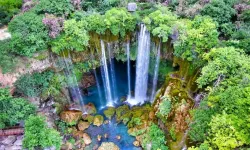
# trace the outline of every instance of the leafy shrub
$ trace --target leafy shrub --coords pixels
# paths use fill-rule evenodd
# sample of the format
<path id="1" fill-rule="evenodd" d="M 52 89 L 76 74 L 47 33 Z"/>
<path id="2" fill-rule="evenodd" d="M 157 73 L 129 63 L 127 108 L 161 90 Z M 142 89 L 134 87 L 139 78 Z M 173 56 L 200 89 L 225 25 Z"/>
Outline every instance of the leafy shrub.
<path id="1" fill-rule="evenodd" d="M 22 0 L 1 0 L 0 3 L 0 28 L 3 25 L 7 24 L 11 19 L 13 15 L 17 14 L 22 5 Z"/>
<path id="2" fill-rule="evenodd" d="M 13 98 L 10 94 L 8 89 L 0 89 L 0 129 L 7 127 L 16 125 L 18 123 L 23 120 L 27 119 L 30 115 L 35 113 L 36 109 L 35 106 L 28 102 L 29 101 L 21 98 Z"/>
<path id="3" fill-rule="evenodd" d="M 53 129 L 51 129 L 47 127 L 45 122 L 45 118 L 40 116 L 30 116 L 26 122 L 25 120 L 25 132 L 23 142 L 23 147 L 28 149 L 31 150 L 32 150 L 36 148 L 43 148 L 53 147 L 53 146 L 58 150 L 60 149 L 61 145 L 62 139 L 60 136 L 59 132 Z"/>
<path id="4" fill-rule="evenodd" d="M 87 25 L 87 22 L 82 20 L 80 21 L 76 21 L 75 19 L 71 19 L 64 22 L 64 32 L 52 41 L 52 51 L 56 53 L 59 53 L 64 50 L 73 50 L 80 51 L 84 50 L 84 47 L 88 45 L 89 37 L 88 33 L 86 29 Z"/>
<path id="5" fill-rule="evenodd" d="M 58 15 L 66 15 L 66 16 L 70 14 L 74 9 L 74 7 L 71 2 L 70 0 L 40 0 L 39 4 L 35 7 L 35 9 L 38 14 L 42 14 L 46 13 Z"/>
<path id="6" fill-rule="evenodd" d="M 105 13 L 105 17 L 104 21 L 108 29 L 110 29 L 110 30 L 113 35 L 117 35 L 120 34 L 123 38 L 127 32 L 131 31 L 130 32 L 134 31 L 136 23 L 136 21 L 134 17 L 125 9 L 111 8 L 113 9 L 109 10 Z"/>
<path id="7" fill-rule="evenodd" d="M 9 24 L 8 28 L 12 35 L 11 42 L 11 47 L 13 52 L 21 55 L 28 56 L 32 56 L 33 52 L 39 51 L 46 50 L 48 41 L 49 40 L 48 31 L 46 27 L 42 22 L 43 17 L 44 16 L 35 14 L 32 10 L 23 14 L 21 14 L 14 18 Z"/>
<path id="8" fill-rule="evenodd" d="M 105 34 L 105 32 L 107 28 L 105 24 L 104 22 L 103 24 L 104 16 L 99 14 L 100 13 L 94 13 L 92 14 L 91 14 L 86 17 L 86 21 L 88 22 L 88 26 L 87 30 L 90 31 L 95 32 L 99 34 Z"/>
<path id="9" fill-rule="evenodd" d="M 22 75 L 15 83 L 16 88 L 17 92 L 18 92 L 30 97 L 34 97 L 39 96 L 45 89 L 46 91 L 49 86 L 50 81 L 53 76 L 53 72 L 49 71 L 46 71 L 41 73 L 26 74 Z"/>
<path id="10" fill-rule="evenodd" d="M 163 97 L 162 100 L 159 105 L 159 110 L 157 115 L 160 115 L 165 117 L 166 118 L 167 118 L 169 113 L 170 113 L 171 109 L 171 99 L 168 97 Z"/>
<path id="11" fill-rule="evenodd" d="M 216 112 L 215 110 L 207 105 L 208 102 L 204 100 L 205 101 L 202 101 L 199 108 L 192 111 L 192 116 L 194 121 L 190 124 L 190 129 L 188 133 L 190 137 L 191 140 L 197 142 L 202 142 L 207 139 L 209 128 L 210 130 L 209 124 L 212 118 L 212 117 Z"/>
<path id="12" fill-rule="evenodd" d="M 145 149 L 147 149 L 147 145 L 150 144 L 151 146 L 151 150 L 160 150 L 158 149 L 164 150 L 168 150 L 168 146 L 167 148 L 166 143 L 164 132 L 160 130 L 158 126 L 154 124 L 152 124 L 149 129 L 149 130 L 148 134 L 144 134 L 145 137 L 143 138 L 142 147 Z"/>
<path id="13" fill-rule="evenodd" d="M 5 41 L 0 41 L 0 66 L 2 67 L 0 67 L 2 71 L 2 73 L 6 73 L 14 71 L 16 67 L 16 63 L 17 61 L 16 57 L 11 54 L 10 52 L 11 50 L 10 45 L 10 41 L 8 40 L 3 40 Z"/>

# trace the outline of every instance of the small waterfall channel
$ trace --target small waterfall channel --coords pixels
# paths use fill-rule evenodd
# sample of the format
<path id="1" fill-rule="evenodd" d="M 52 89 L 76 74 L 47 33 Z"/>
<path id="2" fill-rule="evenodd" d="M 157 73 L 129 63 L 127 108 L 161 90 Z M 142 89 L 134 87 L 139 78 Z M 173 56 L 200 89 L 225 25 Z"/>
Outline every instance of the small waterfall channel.
<path id="1" fill-rule="evenodd" d="M 73 99 L 74 103 L 78 104 L 79 107 L 80 105 L 81 111 L 85 114 L 87 114 L 86 109 L 85 111 L 84 105 L 85 105 L 82 92 L 77 81 L 77 79 L 74 72 L 74 69 L 71 57 L 69 52 L 66 54 L 69 56 L 66 56 L 65 52 L 62 52 L 63 56 L 64 68 L 65 75 L 67 80 L 68 87 L 70 87 L 71 94 L 73 97 Z"/>

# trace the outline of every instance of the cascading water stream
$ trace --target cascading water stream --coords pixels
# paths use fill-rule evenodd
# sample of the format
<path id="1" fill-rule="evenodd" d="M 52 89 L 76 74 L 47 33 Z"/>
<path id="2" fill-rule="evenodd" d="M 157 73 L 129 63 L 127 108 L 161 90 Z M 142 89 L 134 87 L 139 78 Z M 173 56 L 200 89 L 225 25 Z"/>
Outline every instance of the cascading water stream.
<path id="1" fill-rule="evenodd" d="M 159 45 L 157 49 L 156 60 L 154 71 L 153 84 L 153 86 L 150 100 L 151 100 L 152 103 L 153 101 L 155 96 L 157 84 L 158 79 L 158 75 L 160 60 L 160 50 L 161 46 L 160 48 L 160 42 Z"/>
<path id="2" fill-rule="evenodd" d="M 115 69 L 114 62 L 112 58 L 113 58 L 113 54 L 111 50 L 112 50 L 111 48 L 111 44 L 109 43 L 107 43 L 107 46 L 109 54 L 110 71 L 111 75 L 112 89 L 113 93 L 112 91 L 113 100 L 117 101 L 118 100 L 117 93 L 116 80 Z"/>
<path id="3" fill-rule="evenodd" d="M 97 74 L 95 69 L 93 70 L 96 82 L 97 89 L 98 91 L 98 95 L 101 106 L 101 108 L 104 107 L 102 100 L 102 96 L 100 84 Z"/>
<path id="4" fill-rule="evenodd" d="M 127 59 L 127 71 L 128 85 L 128 97 L 126 98 L 130 99 L 131 97 L 131 84 L 130 71 L 131 71 L 130 68 L 130 42 L 128 41 L 126 45 Z"/>
<path id="5" fill-rule="evenodd" d="M 68 58 L 67 59 L 64 53 L 63 51 L 63 56 L 64 62 L 66 67 L 65 74 L 68 80 L 67 79 L 68 83 L 68 86 L 74 86 L 71 88 L 74 96 L 76 96 L 76 99 L 79 101 L 77 102 L 80 107 L 82 112 L 85 114 L 87 114 L 87 113 L 84 107 L 84 102 L 81 90 L 80 89 L 74 72 L 73 69 L 73 65 L 72 60 L 70 56 L 70 54 L 68 54 Z M 74 101 L 75 103 L 75 98 Z"/>
<path id="6" fill-rule="evenodd" d="M 135 105 L 140 103 L 141 104 L 146 100 L 147 100 L 148 79 L 149 62 L 150 50 L 150 34 L 147 30 L 145 25 L 141 23 L 141 27 L 139 37 L 138 50 L 137 54 L 136 67 L 136 74 L 135 93 L 135 98 L 133 99 L 128 99 L 128 103 Z"/>
<path id="7" fill-rule="evenodd" d="M 102 65 L 101 72 L 104 86 L 106 99 L 107 101 L 107 105 L 109 106 L 113 106 L 113 103 L 111 89 L 109 75 L 107 63 L 106 58 L 105 49 L 105 45 L 103 41 L 101 39 L 101 47 L 102 55 L 101 59 Z"/>

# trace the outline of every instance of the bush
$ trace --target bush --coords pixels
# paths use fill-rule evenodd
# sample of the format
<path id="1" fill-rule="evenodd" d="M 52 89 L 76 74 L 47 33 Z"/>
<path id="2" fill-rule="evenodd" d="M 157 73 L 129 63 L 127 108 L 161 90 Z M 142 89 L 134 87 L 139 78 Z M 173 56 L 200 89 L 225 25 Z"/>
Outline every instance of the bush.
<path id="1" fill-rule="evenodd" d="M 88 33 L 86 29 L 87 25 L 87 22 L 83 20 L 79 21 L 74 20 L 76 19 L 72 19 L 64 22 L 64 32 L 60 35 L 54 40 L 52 42 L 52 51 L 56 53 L 59 53 L 64 50 L 70 50 L 83 51 L 86 46 L 88 46 L 89 37 Z"/>
<path id="2" fill-rule="evenodd" d="M 10 45 L 10 41 L 8 40 L 3 40 L 5 41 L 0 41 L 0 67 L 2 71 L 2 73 L 6 73 L 14 71 L 16 69 L 16 65 L 17 61 L 16 57 L 11 54 L 10 52 L 11 50 Z"/>
<path id="3" fill-rule="evenodd" d="M 108 29 L 110 29 L 110 30 L 113 35 L 117 35 L 120 34 L 122 38 L 123 37 L 125 36 L 126 32 L 130 32 L 134 31 L 136 25 L 136 21 L 134 17 L 125 9 L 111 8 L 113 9 L 109 10 L 105 13 L 105 17 L 104 21 Z"/>
<path id="4" fill-rule="evenodd" d="M 20 8 L 21 8 L 22 4 L 22 0 L 1 0 L 0 3 L 0 28 L 2 25 L 9 24 L 7 23 L 11 20 L 12 16 L 18 13 Z"/>
<path id="5" fill-rule="evenodd" d="M 36 109 L 35 106 L 28 102 L 29 101 L 21 98 L 13 98 L 10 94 L 8 89 L 0 89 L 0 129 L 7 127 L 13 126 L 15 125 L 21 121 L 27 119 L 30 115 L 35 113 Z"/>
<path id="6" fill-rule="evenodd" d="M 46 13 L 58 15 L 66 15 L 66 16 L 70 14 L 74 10 L 74 6 L 72 5 L 71 0 L 40 0 L 39 4 L 35 7 L 35 9 L 38 14 L 42 14 Z"/>
<path id="7" fill-rule="evenodd" d="M 214 19 L 213 20 L 217 22 L 221 25 L 222 24 L 231 22 L 232 16 L 236 14 L 235 8 L 234 10 L 233 8 L 234 0 L 212 0 L 209 4 L 205 5 L 201 12 L 202 15 L 207 15 Z"/>
<path id="8" fill-rule="evenodd" d="M 150 14 L 146 17 L 143 20 L 143 21 L 146 25 L 148 30 L 152 32 L 153 35 L 158 37 L 161 38 L 162 38 L 162 42 L 166 42 L 171 34 L 173 33 L 174 29 L 173 29 L 175 24 L 177 20 L 177 16 L 175 15 L 171 12 L 166 9 L 160 7 L 159 9 L 161 9 Z"/>
<path id="9" fill-rule="evenodd" d="M 142 143 L 142 147 L 145 149 L 147 149 L 148 146 L 146 145 L 151 144 L 151 150 L 160 150 L 158 149 L 164 150 L 168 150 L 168 146 L 167 148 L 166 143 L 164 132 L 160 130 L 160 129 L 157 125 L 153 124 L 152 124 L 149 129 L 149 132 L 146 134 L 144 134 L 143 142 Z"/>
<path id="10" fill-rule="evenodd" d="M 45 118 L 40 116 L 30 116 L 26 122 L 25 120 L 25 132 L 23 142 L 23 148 L 28 148 L 26 149 L 32 150 L 36 148 L 42 148 L 42 149 L 50 147 L 54 147 L 58 150 L 59 150 L 61 146 L 62 139 L 60 136 L 59 132 L 53 129 L 51 129 L 47 127 L 45 122 Z"/>
<path id="11" fill-rule="evenodd" d="M 39 96 L 45 89 L 46 91 L 49 86 L 50 81 L 53 76 L 54 73 L 50 71 L 46 71 L 41 73 L 26 74 L 22 75 L 15 83 L 16 88 L 17 92 L 18 92 L 30 97 L 34 97 Z"/>
<path id="12" fill-rule="evenodd" d="M 49 40 L 48 31 L 45 25 L 42 23 L 43 15 L 38 15 L 33 12 L 35 11 L 30 11 L 23 14 L 21 14 L 14 18 L 9 24 L 8 28 L 12 35 L 11 42 L 11 46 L 12 50 L 14 53 L 26 56 L 32 56 L 33 53 L 39 51 L 45 50 L 49 47 L 47 47 L 47 43 Z"/>

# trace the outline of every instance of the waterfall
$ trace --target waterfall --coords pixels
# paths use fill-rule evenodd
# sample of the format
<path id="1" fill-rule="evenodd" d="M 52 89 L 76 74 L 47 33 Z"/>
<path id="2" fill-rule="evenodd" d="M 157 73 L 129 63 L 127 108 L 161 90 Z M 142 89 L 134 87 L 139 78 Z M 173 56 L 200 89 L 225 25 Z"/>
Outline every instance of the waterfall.
<path id="1" fill-rule="evenodd" d="M 84 107 L 84 102 L 81 90 L 78 83 L 73 69 L 74 69 L 73 66 L 72 60 L 69 53 L 68 52 L 68 57 L 67 59 L 65 55 L 63 51 L 63 57 L 66 68 L 65 73 L 66 79 L 67 77 L 68 86 L 71 87 L 71 91 L 73 96 L 75 96 L 75 98 L 73 98 L 73 101 L 77 103 L 80 107 L 82 112 L 85 114 L 87 114 L 87 113 Z"/>
<path id="2" fill-rule="evenodd" d="M 151 100 L 150 98 L 151 102 L 153 102 L 155 95 L 157 86 L 158 76 L 159 67 L 160 59 L 160 42 L 159 45 L 157 49 L 156 59 L 154 71 L 153 84 L 153 85 L 151 96 Z"/>
<path id="3" fill-rule="evenodd" d="M 101 88 L 100 85 L 98 77 L 95 69 L 93 70 L 96 82 L 96 84 L 98 92 L 98 95 L 100 102 L 102 108 L 104 106 L 102 100 Z"/>
<path id="4" fill-rule="evenodd" d="M 102 55 L 101 59 L 102 65 L 102 77 L 105 91 L 106 99 L 108 103 L 107 105 L 109 106 L 113 106 L 113 102 L 112 98 L 111 89 L 109 75 L 107 63 L 106 58 L 105 49 L 105 45 L 103 41 L 101 39 L 101 47 Z"/>
<path id="5" fill-rule="evenodd" d="M 112 89 L 113 98 L 116 102 L 118 100 L 117 93 L 116 80 L 115 69 L 114 64 L 114 60 L 112 59 L 113 57 L 113 53 L 111 51 L 111 44 L 109 43 L 108 42 L 107 46 L 109 54 L 110 71 L 111 75 Z"/>
<path id="6" fill-rule="evenodd" d="M 127 57 L 127 71 L 128 85 L 128 99 L 132 98 L 131 97 L 131 86 L 130 71 L 131 71 L 130 68 L 130 42 L 128 41 L 126 45 Z"/>
<path id="7" fill-rule="evenodd" d="M 136 63 L 136 74 L 135 93 L 135 99 L 133 103 L 143 103 L 147 98 L 148 79 L 149 62 L 150 50 L 150 34 L 147 30 L 145 25 L 141 24 L 141 27 L 139 36 L 138 51 Z"/>

